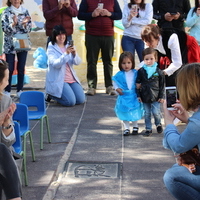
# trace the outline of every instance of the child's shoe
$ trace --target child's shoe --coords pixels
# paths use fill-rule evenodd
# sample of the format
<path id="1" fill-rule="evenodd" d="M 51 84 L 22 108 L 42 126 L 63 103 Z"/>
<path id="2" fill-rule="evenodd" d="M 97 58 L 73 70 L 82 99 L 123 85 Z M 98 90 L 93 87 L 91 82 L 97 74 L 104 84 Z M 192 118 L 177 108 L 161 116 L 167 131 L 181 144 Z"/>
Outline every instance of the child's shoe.
<path id="1" fill-rule="evenodd" d="M 138 127 L 133 127 L 132 135 L 138 135 Z"/>
<path id="2" fill-rule="evenodd" d="M 130 135 L 130 131 L 131 130 L 127 129 L 125 131 L 124 129 L 123 135 L 126 136 Z"/>
<path id="3" fill-rule="evenodd" d="M 157 128 L 157 133 L 159 133 L 159 134 L 163 132 L 163 128 L 161 124 L 159 124 L 158 126 L 157 124 L 156 130 Z"/>
<path id="4" fill-rule="evenodd" d="M 148 136 L 152 135 L 152 130 L 146 130 L 144 134 L 142 135 L 145 137 L 150 137 Z"/>

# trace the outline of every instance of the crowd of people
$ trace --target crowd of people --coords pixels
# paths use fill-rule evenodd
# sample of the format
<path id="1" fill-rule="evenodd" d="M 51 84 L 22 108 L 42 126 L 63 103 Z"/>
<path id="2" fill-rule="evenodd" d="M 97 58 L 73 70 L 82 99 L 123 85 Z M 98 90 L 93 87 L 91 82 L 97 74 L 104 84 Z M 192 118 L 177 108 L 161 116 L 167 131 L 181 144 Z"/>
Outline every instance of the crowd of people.
<path id="1" fill-rule="evenodd" d="M 165 148 L 169 148 L 176 154 L 184 153 L 199 145 L 198 137 L 200 93 L 200 52 L 199 48 L 200 42 L 199 32 L 200 28 L 200 0 L 195 0 L 195 5 L 192 9 L 189 0 L 170 1 L 166 0 L 153 0 L 152 3 L 147 3 L 143 0 L 131 0 L 124 5 L 123 13 L 117 0 L 82 0 L 78 9 L 74 0 L 42 0 L 43 15 L 46 21 L 45 28 L 47 39 L 46 49 L 48 60 L 48 66 L 45 85 L 46 101 L 54 100 L 64 106 L 73 106 L 84 103 L 86 99 L 84 91 L 74 69 L 73 65 L 78 65 L 82 62 L 73 42 L 73 16 L 85 21 L 85 40 L 87 67 L 87 78 L 88 88 L 87 95 L 94 96 L 96 92 L 98 75 L 97 70 L 97 63 L 100 52 L 102 57 L 104 73 L 105 90 L 108 95 L 117 95 L 116 104 L 114 109 L 117 117 L 122 121 L 124 136 L 133 135 L 138 135 L 139 129 L 137 121 L 144 117 L 145 129 L 143 136 L 149 137 L 153 132 L 151 117 L 153 115 L 157 133 L 163 133 L 163 126 L 161 122 L 161 108 L 163 106 L 165 125 L 163 144 Z M 13 170 L 13 177 L 4 177 L 11 182 L 0 179 L 0 189 L 3 189 L 8 199 L 21 199 L 21 186 L 16 165 L 12 155 L 12 150 L 6 152 L 15 140 L 12 118 L 15 108 L 10 97 L 12 76 L 16 64 L 18 73 L 17 90 L 18 98 L 23 90 L 24 74 L 28 49 L 16 49 L 13 38 L 20 34 L 26 36 L 28 40 L 32 25 L 28 10 L 22 6 L 24 0 L 7 0 L 7 7 L 3 13 L 1 22 L 4 35 L 4 44 L 3 48 L 6 61 L 0 59 L 0 102 L 1 106 L 0 121 L 2 127 L 0 148 L 2 148 L 0 168 L 4 170 L 4 163 L 9 163 L 8 174 L 9 170 Z M 187 199 L 196 200 L 200 198 L 200 189 L 198 185 L 200 170 L 200 166 L 196 166 L 196 171 L 192 174 L 186 167 L 176 164 L 164 174 L 164 182 L 167 188 L 176 199 L 182 200 Z M 119 71 L 113 77 L 113 66 L 112 59 L 114 52 L 114 20 L 121 20 L 124 27 L 123 35 L 121 41 L 122 52 L 118 62 Z M 174 110 L 170 111 L 166 108 L 165 89 L 169 86 L 176 86 L 179 96 L 177 103 L 173 104 Z M 195 63 L 187 64 L 191 59 L 188 35 L 192 36 L 193 48 L 199 57 L 192 59 Z M 175 117 L 187 124 L 186 129 L 180 134 L 173 122 Z M 141 66 L 139 70 L 135 70 L 135 50 Z M 194 113 L 190 118 L 187 111 L 193 111 Z M 157 20 L 157 24 L 151 24 L 153 19 Z M 186 26 L 190 28 L 188 33 L 184 30 Z M 6 156 L 2 156 L 4 151 Z M 17 56 L 17 64 L 15 58 Z"/>

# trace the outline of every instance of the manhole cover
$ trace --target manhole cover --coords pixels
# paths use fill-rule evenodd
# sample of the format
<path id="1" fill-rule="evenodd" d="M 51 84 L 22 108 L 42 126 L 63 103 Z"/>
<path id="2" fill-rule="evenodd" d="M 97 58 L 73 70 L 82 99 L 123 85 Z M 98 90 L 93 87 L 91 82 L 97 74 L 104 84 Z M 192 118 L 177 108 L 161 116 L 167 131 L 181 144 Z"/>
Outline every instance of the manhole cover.
<path id="1" fill-rule="evenodd" d="M 117 162 L 107 163 L 109 162 L 72 162 L 70 161 L 66 163 L 65 172 L 66 174 L 64 175 L 73 178 L 118 178 L 120 177 L 121 167 L 121 163 Z"/>

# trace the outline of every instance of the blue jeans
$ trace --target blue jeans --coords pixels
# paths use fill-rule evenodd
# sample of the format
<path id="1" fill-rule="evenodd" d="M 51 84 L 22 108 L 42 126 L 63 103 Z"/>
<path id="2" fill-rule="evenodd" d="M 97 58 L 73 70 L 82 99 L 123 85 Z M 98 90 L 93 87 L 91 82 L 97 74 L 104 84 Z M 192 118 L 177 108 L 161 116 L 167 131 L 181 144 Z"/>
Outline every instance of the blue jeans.
<path id="1" fill-rule="evenodd" d="M 160 124 L 161 124 L 161 116 L 160 103 L 158 102 L 154 102 L 152 103 L 143 103 L 145 113 L 144 111 L 144 115 L 145 121 L 146 130 L 152 130 L 151 116 L 151 112 L 152 113 L 154 117 L 155 123 L 156 126 Z"/>
<path id="2" fill-rule="evenodd" d="M 143 40 L 134 38 L 127 36 L 123 36 L 122 39 L 121 43 L 123 51 L 128 51 L 132 53 L 134 56 L 135 54 L 135 49 L 138 55 L 138 57 L 141 63 L 143 60 L 142 52 L 144 49 L 144 44 Z"/>
<path id="3" fill-rule="evenodd" d="M 64 106 L 73 106 L 77 104 L 81 104 L 85 102 L 85 95 L 82 86 L 78 83 L 77 82 L 71 83 L 67 83 L 65 82 L 64 84 L 61 98 L 56 98 L 58 97 L 51 96 L 51 98 L 55 100 L 59 103 Z"/>
<path id="4" fill-rule="evenodd" d="M 18 52 L 16 53 L 18 62 L 17 63 L 17 71 L 18 75 L 17 82 L 17 92 L 20 92 L 18 91 L 23 90 L 24 79 L 24 75 L 25 67 L 27 56 L 27 51 L 21 51 L 23 52 Z M 15 63 L 15 54 L 5 54 L 6 56 L 6 62 L 8 63 L 9 67 L 9 83 L 7 87 L 6 86 L 5 91 L 9 92 L 11 91 L 11 87 L 12 77 L 14 69 Z"/>
<path id="5" fill-rule="evenodd" d="M 196 172 L 194 173 L 190 173 L 188 169 L 186 167 L 180 166 L 177 164 L 176 164 L 166 171 L 164 177 L 163 177 L 165 185 L 172 195 L 178 200 L 199 200 L 200 198 L 200 166 L 196 166 Z"/>

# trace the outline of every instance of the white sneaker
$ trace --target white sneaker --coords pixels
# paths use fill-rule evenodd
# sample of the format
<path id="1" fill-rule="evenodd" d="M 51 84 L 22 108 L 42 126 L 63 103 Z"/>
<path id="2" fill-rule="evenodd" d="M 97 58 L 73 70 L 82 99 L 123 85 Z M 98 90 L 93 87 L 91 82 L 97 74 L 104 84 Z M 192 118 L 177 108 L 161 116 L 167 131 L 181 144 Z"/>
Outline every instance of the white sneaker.
<path id="1" fill-rule="evenodd" d="M 10 97 L 10 92 L 6 91 L 5 90 L 4 94 Z"/>
<path id="2" fill-rule="evenodd" d="M 19 90 L 21 91 L 17 92 L 17 97 L 20 98 L 20 96 L 23 91 Z"/>

